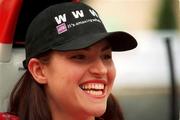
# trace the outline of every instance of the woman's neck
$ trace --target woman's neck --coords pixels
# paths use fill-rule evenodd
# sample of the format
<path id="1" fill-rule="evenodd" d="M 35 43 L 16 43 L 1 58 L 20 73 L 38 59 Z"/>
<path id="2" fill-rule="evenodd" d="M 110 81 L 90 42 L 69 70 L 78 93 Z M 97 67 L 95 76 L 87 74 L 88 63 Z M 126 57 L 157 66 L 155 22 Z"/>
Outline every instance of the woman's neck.
<path id="1" fill-rule="evenodd" d="M 95 120 L 95 117 L 91 117 L 87 118 L 79 117 L 69 116 L 63 117 L 65 116 L 61 116 L 59 117 L 53 117 L 53 120 Z"/>
<path id="2" fill-rule="evenodd" d="M 93 116 L 77 115 L 76 113 L 76 115 L 62 114 L 54 114 L 52 113 L 53 120 L 95 120 L 95 117 Z"/>

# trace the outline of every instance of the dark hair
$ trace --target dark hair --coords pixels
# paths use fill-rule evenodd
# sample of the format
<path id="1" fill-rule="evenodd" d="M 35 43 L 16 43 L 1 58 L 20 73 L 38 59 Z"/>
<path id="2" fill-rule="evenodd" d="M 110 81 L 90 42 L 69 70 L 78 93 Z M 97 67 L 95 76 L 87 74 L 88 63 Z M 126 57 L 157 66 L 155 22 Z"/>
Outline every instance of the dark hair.
<path id="1" fill-rule="evenodd" d="M 52 120 L 51 112 L 47 101 L 46 95 L 44 91 L 44 87 L 43 85 L 36 82 L 29 71 L 27 70 L 15 86 L 11 94 L 8 108 L 8 112 L 9 112 L 16 115 L 20 117 L 20 120 Z M 118 102 L 117 102 L 112 94 L 110 94 L 110 95 L 107 102 L 107 108 L 104 114 L 99 118 L 95 118 L 95 120 L 124 120 L 123 117 L 122 113 L 119 106 Z M 51 56 L 51 52 L 46 52 L 48 53 L 44 53 L 36 57 L 42 62 L 42 63 L 47 64 Z"/>
<path id="2" fill-rule="evenodd" d="M 111 93 L 108 98 L 107 103 L 107 107 L 106 111 L 102 116 L 103 119 L 106 120 L 124 120 L 124 118 L 118 102 L 115 98 L 112 93 Z"/>

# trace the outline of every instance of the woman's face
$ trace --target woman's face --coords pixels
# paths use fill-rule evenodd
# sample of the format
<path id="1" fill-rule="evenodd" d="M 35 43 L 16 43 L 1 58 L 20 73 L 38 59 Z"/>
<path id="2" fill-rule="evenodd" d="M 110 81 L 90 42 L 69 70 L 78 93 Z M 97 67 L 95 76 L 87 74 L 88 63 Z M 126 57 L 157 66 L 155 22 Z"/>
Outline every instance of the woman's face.
<path id="1" fill-rule="evenodd" d="M 78 50 L 62 52 L 57 51 L 53 52 L 52 57 L 49 64 L 44 67 L 44 72 L 46 76 L 47 82 L 45 86 L 45 90 L 48 98 L 48 100 L 53 116 L 61 115 L 62 116 L 76 116 L 75 118 L 84 116 L 84 118 L 90 116 L 100 116 L 105 112 L 107 99 L 111 91 L 115 76 L 115 68 L 112 59 L 112 52 L 108 42 L 104 40 L 93 45 L 87 48 Z"/>

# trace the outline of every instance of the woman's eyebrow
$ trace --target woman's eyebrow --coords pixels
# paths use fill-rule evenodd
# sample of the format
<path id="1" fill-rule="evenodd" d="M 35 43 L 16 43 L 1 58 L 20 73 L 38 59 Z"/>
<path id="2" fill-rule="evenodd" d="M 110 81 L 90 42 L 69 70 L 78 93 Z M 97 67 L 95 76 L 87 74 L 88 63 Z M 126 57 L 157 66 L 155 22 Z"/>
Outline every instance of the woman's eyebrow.
<path id="1" fill-rule="evenodd" d="M 101 49 L 101 51 L 105 51 L 112 48 L 111 47 L 110 45 L 107 45 Z"/>

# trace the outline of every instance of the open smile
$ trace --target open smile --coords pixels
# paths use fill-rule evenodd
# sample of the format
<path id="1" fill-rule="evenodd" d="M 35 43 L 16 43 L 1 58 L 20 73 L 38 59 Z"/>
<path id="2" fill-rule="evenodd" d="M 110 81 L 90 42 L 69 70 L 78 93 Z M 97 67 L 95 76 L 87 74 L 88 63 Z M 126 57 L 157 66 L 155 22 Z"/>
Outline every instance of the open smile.
<path id="1" fill-rule="evenodd" d="M 80 88 L 87 94 L 93 97 L 104 97 L 106 93 L 106 86 L 105 82 L 104 82 L 101 80 L 94 80 L 96 81 L 92 80 L 94 81 L 88 81 L 84 83 L 80 84 Z"/>

